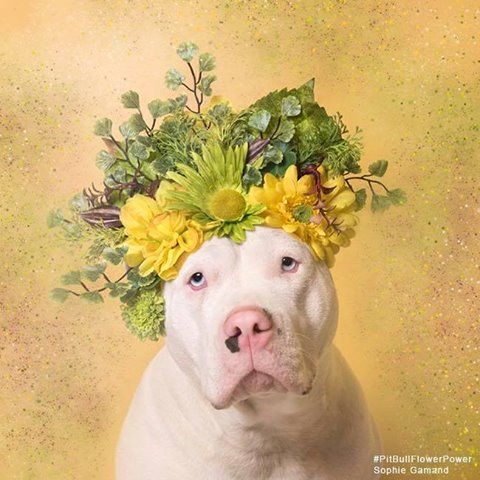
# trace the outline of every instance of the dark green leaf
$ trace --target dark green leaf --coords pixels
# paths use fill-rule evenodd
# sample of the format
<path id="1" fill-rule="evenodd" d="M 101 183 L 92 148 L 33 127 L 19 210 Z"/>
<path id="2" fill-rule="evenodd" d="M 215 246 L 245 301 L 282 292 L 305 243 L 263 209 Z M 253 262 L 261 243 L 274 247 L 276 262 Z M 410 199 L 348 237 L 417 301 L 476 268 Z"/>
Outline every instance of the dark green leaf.
<path id="1" fill-rule="evenodd" d="M 127 108 L 140 108 L 140 105 L 139 96 L 137 92 L 131 90 L 126 92 L 121 96 L 121 101 L 124 107 Z"/>
<path id="2" fill-rule="evenodd" d="M 246 188 L 247 188 L 253 185 L 257 185 L 255 186 L 261 185 L 262 181 L 262 176 L 259 170 L 249 165 L 248 165 L 245 173 L 243 176 L 243 183 Z"/>
<path id="3" fill-rule="evenodd" d="M 214 75 L 207 75 L 201 79 L 198 89 L 202 92 L 207 96 L 211 96 L 212 95 L 212 91 L 211 84 L 216 80 L 216 76 Z"/>
<path id="4" fill-rule="evenodd" d="M 384 160 L 378 160 L 370 165 L 368 168 L 369 172 L 373 175 L 378 177 L 382 177 L 385 173 L 388 167 L 388 161 Z"/>
<path id="5" fill-rule="evenodd" d="M 115 265 L 117 265 L 121 263 L 127 250 L 127 247 L 122 246 L 122 247 L 115 248 L 107 247 L 103 250 L 102 255 L 107 261 Z"/>

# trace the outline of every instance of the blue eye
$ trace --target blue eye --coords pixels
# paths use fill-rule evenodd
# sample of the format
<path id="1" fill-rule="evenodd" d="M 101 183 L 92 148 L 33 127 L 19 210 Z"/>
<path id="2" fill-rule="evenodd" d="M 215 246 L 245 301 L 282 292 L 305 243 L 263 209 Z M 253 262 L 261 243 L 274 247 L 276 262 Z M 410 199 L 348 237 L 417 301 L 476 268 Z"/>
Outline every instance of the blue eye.
<path id="1" fill-rule="evenodd" d="M 299 264 L 297 261 L 290 257 L 283 257 L 282 259 L 282 263 L 281 267 L 283 271 L 288 272 L 293 272 L 297 270 Z"/>
<path id="2" fill-rule="evenodd" d="M 196 272 L 190 277 L 189 281 L 189 285 L 195 290 L 200 289 L 206 286 L 206 280 L 204 276 L 201 272 Z"/>

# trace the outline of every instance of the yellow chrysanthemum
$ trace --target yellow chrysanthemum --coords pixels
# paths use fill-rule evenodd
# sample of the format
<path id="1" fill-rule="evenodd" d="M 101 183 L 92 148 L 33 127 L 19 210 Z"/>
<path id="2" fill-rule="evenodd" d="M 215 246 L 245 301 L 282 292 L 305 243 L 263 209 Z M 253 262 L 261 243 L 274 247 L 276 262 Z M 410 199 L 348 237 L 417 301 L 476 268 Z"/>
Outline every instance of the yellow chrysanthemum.
<path id="1" fill-rule="evenodd" d="M 270 174 L 265 174 L 263 187 L 251 187 L 249 194 L 250 201 L 263 204 L 267 207 L 264 213 L 266 226 L 281 228 L 285 231 L 296 236 L 308 245 L 316 256 L 326 262 L 330 268 L 334 263 L 334 256 L 338 251 L 340 246 L 348 246 L 354 234 L 353 228 L 357 223 L 357 218 L 354 214 L 355 206 L 355 195 L 345 183 L 343 176 L 328 179 L 325 171 L 321 166 L 318 170 L 323 188 L 320 198 L 315 190 L 315 179 L 313 175 L 304 175 L 299 180 L 296 166 L 289 166 L 283 178 L 278 178 Z"/>
<path id="2" fill-rule="evenodd" d="M 145 276 L 155 272 L 164 280 L 170 280 L 176 277 L 181 266 L 187 255 L 198 249 L 203 241 L 203 231 L 197 223 L 188 219 L 183 212 L 175 211 L 164 211 L 165 201 L 162 194 L 171 187 L 165 184 L 157 194 L 156 200 L 146 196 L 138 194 L 127 200 L 120 213 L 120 219 L 125 228 L 125 233 L 128 237 L 126 243 L 128 250 L 125 256 L 125 262 L 131 267 L 138 267 L 140 275 Z"/>

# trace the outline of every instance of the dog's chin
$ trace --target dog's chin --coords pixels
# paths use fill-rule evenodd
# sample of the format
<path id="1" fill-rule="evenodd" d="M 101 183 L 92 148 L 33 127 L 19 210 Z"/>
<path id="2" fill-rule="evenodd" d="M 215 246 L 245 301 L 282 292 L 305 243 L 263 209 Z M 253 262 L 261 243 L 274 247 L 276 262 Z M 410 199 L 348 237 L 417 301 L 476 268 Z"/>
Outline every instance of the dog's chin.
<path id="1" fill-rule="evenodd" d="M 228 392 L 223 392 L 220 398 L 211 401 L 212 406 L 217 410 L 221 410 L 229 407 L 234 404 L 255 396 L 259 397 L 266 396 L 273 393 L 280 394 L 285 394 L 289 392 L 300 395 L 306 395 L 311 389 L 311 385 L 306 387 L 299 385 L 291 385 L 283 383 L 282 381 L 267 373 L 253 369 L 248 373 Z"/>

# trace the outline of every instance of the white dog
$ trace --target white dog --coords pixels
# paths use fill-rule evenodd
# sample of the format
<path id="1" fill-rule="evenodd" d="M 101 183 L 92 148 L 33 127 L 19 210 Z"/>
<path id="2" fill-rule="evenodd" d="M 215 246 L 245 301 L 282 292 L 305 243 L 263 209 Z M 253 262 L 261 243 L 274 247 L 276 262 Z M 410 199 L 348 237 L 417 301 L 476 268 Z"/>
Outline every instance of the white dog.
<path id="1" fill-rule="evenodd" d="M 258 479 L 291 480 L 314 479 L 359 480 L 377 478 L 373 474 L 372 456 L 379 451 L 378 437 L 360 388 L 344 360 L 332 343 L 337 323 L 337 301 L 332 279 L 327 267 L 314 258 L 305 244 L 279 229 L 257 227 L 240 246 L 225 238 L 212 238 L 186 260 L 177 278 L 165 285 L 167 344 L 151 363 L 145 373 L 126 418 L 117 451 L 117 480 L 197 480 Z"/>

